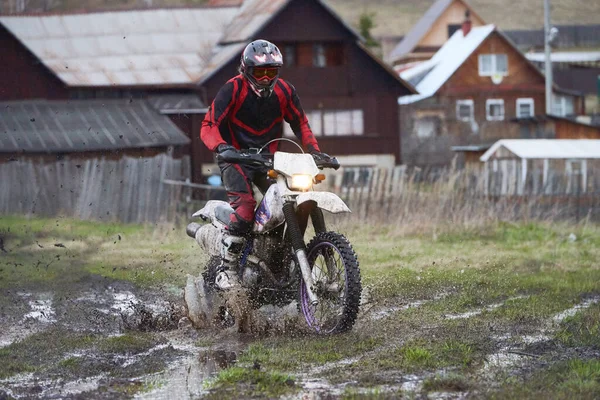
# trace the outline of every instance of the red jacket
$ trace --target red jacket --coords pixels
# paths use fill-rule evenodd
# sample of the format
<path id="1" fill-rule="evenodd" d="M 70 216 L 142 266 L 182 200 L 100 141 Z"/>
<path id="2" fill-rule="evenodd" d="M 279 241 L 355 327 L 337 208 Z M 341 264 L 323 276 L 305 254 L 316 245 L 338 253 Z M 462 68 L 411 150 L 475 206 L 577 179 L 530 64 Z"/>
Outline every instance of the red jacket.
<path id="1" fill-rule="evenodd" d="M 267 98 L 260 98 L 254 94 L 247 81 L 241 74 L 230 80 L 221 88 L 209 109 L 202 124 L 200 135 L 202 141 L 211 151 L 215 151 L 219 144 L 228 143 L 238 149 L 259 148 L 271 140 L 282 136 L 282 124 L 284 120 L 289 123 L 295 135 L 299 138 L 306 149 L 320 151 L 294 87 L 282 79 L 278 79 L 272 94 Z M 278 147 L 278 142 L 269 145 L 269 152 L 274 153 Z"/>

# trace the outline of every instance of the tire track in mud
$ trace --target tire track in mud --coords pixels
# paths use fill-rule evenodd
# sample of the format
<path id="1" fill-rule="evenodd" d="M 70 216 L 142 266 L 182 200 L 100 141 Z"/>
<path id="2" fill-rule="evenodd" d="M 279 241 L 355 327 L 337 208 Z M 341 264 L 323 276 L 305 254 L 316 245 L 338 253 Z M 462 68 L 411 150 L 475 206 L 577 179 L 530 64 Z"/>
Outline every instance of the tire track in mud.
<path id="1" fill-rule="evenodd" d="M 292 398 L 303 399 L 307 396 L 333 395 L 338 396 L 343 394 L 352 383 L 332 384 L 323 378 L 314 377 L 355 363 L 366 357 L 374 357 L 402 345 L 403 340 L 397 340 L 360 355 L 314 367 L 298 375 L 300 379 L 301 392 Z M 497 374 L 505 373 L 521 363 L 527 363 L 540 356 L 520 350 L 516 345 L 504 345 L 498 352 L 488 355 L 484 364 L 481 369 L 472 374 L 480 379 L 492 381 Z M 600 302 L 600 297 L 594 297 L 561 312 L 550 318 L 537 329 L 537 333 L 516 337 L 509 334 L 492 337 L 499 344 L 512 339 L 519 339 L 521 345 L 533 345 L 551 340 L 551 336 L 556 330 L 558 325 L 567 318 Z M 421 391 L 425 380 L 435 376 L 447 374 L 449 370 L 444 369 L 437 371 L 424 373 L 420 375 L 403 373 L 399 371 L 387 371 L 390 377 L 399 381 L 397 385 L 386 384 L 377 387 L 378 393 L 389 395 L 396 393 L 417 393 Z M 375 306 L 370 308 L 365 314 L 371 314 L 371 320 L 380 320 L 402 311 L 418 307 L 447 296 L 447 294 L 431 299 L 419 300 L 400 306 L 394 306 L 381 309 Z M 495 303 L 466 313 L 444 315 L 444 319 L 467 319 L 481 314 L 485 311 L 492 311 L 504 306 L 507 302 L 530 297 L 528 296 L 516 296 L 499 303 Z M 427 398 L 465 398 L 469 392 L 431 392 Z M 358 394 L 365 394 L 372 393 L 372 389 L 352 386 L 353 391 Z"/>
<path id="2" fill-rule="evenodd" d="M 573 316 L 578 312 L 586 309 L 595 304 L 600 303 L 600 297 L 594 297 L 561 312 L 556 314 L 539 327 L 535 333 L 527 335 L 515 337 L 511 335 L 497 336 L 494 338 L 500 343 L 516 339 L 521 342 L 517 345 L 505 345 L 500 348 L 498 352 L 489 355 L 484 365 L 479 373 L 481 378 L 493 378 L 497 373 L 501 373 L 516 367 L 523 363 L 527 363 L 536 358 L 540 357 L 540 355 L 526 352 L 522 346 L 530 346 L 550 341 L 553 333 L 557 332 L 557 326 L 567 318 Z"/>
<path id="3" fill-rule="evenodd" d="M 0 348 L 5 348 L 17 343 L 26 341 L 28 337 L 51 330 L 54 335 L 61 332 L 79 332 L 106 338 L 120 337 L 129 328 L 145 330 L 142 324 L 149 321 L 139 314 L 146 310 L 146 317 L 153 314 L 164 316 L 173 311 L 168 307 L 171 303 L 154 293 L 142 291 L 136 295 L 131 285 L 106 285 L 103 289 L 89 287 L 78 291 L 68 298 L 58 298 L 54 292 L 15 292 L 13 305 L 8 312 L 10 320 L 3 318 L 3 324 L 9 327 L 0 331 Z M 3 395 L 15 398 L 61 398 L 94 391 L 109 381 L 110 377 L 106 373 L 74 379 L 68 375 L 48 377 L 47 371 L 42 373 L 22 373 L 0 380 L 0 399 Z M 90 347 L 61 353 L 59 348 L 56 354 L 61 356 L 61 361 L 106 362 L 123 370 L 143 361 L 170 347 L 168 343 L 158 345 L 144 352 L 132 355 L 122 354 L 96 354 Z M 49 365 L 43 364 L 43 370 L 52 369 Z"/>

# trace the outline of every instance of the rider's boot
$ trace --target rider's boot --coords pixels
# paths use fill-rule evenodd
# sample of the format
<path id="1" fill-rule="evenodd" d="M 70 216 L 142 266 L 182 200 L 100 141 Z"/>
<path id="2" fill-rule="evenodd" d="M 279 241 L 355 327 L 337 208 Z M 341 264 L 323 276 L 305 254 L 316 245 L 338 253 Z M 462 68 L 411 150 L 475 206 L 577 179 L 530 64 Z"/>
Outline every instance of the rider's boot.
<path id="1" fill-rule="evenodd" d="M 226 290 L 239 287 L 241 286 L 240 281 L 236 272 L 241 253 L 244 247 L 245 241 L 243 237 L 227 234 L 223 236 L 221 243 L 221 265 L 217 269 L 217 273 L 215 283 L 218 288 L 222 290 Z"/>

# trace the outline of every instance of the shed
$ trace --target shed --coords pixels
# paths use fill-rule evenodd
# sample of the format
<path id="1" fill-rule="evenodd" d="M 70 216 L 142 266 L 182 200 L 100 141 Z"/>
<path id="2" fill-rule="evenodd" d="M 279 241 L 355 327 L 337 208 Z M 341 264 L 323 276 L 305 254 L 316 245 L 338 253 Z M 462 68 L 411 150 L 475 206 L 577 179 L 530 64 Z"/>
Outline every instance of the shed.
<path id="1" fill-rule="evenodd" d="M 500 183 L 499 188 L 489 188 L 498 194 L 523 194 L 531 192 L 538 193 L 562 193 L 591 192 L 600 190 L 598 178 L 590 171 L 600 169 L 600 140 L 538 139 L 507 139 L 496 141 L 479 159 L 484 162 L 488 177 L 496 174 L 496 181 Z"/>
<path id="2" fill-rule="evenodd" d="M 191 141 L 169 118 L 157 110 L 162 109 L 167 113 L 173 108 L 199 105 L 184 103 L 173 103 L 166 99 L 156 99 L 154 106 L 144 100 L 105 99 L 58 101 L 39 100 L 7 102 L 0 103 L 0 214 L 18 214 L 51 216 L 60 215 L 129 222 L 154 222 L 173 219 L 179 190 L 164 184 L 165 179 L 185 179 L 189 174 L 189 157 L 183 150 Z"/>

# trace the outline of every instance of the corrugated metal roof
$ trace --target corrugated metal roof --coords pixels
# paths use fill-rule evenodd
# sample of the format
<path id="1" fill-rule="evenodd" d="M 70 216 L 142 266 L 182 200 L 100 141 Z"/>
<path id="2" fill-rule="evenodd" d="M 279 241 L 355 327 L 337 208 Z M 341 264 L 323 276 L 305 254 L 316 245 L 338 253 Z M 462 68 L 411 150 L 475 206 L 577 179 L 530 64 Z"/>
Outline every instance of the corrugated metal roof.
<path id="1" fill-rule="evenodd" d="M 245 0 L 240 10 L 226 30 L 221 43 L 237 43 L 251 39 L 253 34 L 262 28 L 281 8 L 287 4 L 290 0 Z"/>
<path id="2" fill-rule="evenodd" d="M 514 154 L 516 157 L 524 159 L 600 159 L 600 140 L 576 139 L 572 140 L 566 139 L 504 139 L 498 141 L 481 156 L 480 161 L 487 162 L 499 149 L 503 148 Z"/>
<path id="3" fill-rule="evenodd" d="M 219 54 L 222 48 L 217 46 L 226 28 L 240 10 L 236 6 L 215 8 L 165 9 L 77 14 L 28 16 L 1 16 L 0 22 L 64 82 L 70 86 L 154 85 L 195 83 L 212 71 L 223 56 Z"/>
<path id="4" fill-rule="evenodd" d="M 160 95 L 148 97 L 148 102 L 157 110 L 162 114 L 180 114 L 199 113 L 203 113 L 207 111 L 207 107 L 200 99 L 197 95 L 191 94 L 171 94 L 167 95 Z"/>
<path id="5" fill-rule="evenodd" d="M 189 144 L 190 139 L 178 129 L 174 123 L 166 116 L 161 115 L 144 100 L 79 100 L 77 101 L 29 101 L 0 103 L 0 152 L 8 153 L 29 152 L 59 153 L 154 147 Z"/>
<path id="6" fill-rule="evenodd" d="M 253 39 L 258 39 L 252 36 L 263 27 L 285 6 L 291 2 L 291 0 L 245 0 L 243 3 L 239 13 L 228 27 L 221 43 L 236 43 Z M 328 5 L 324 1 L 316 0 L 350 32 L 354 35 L 355 39 L 364 41 L 364 38 L 353 28 L 349 25 Z"/>

